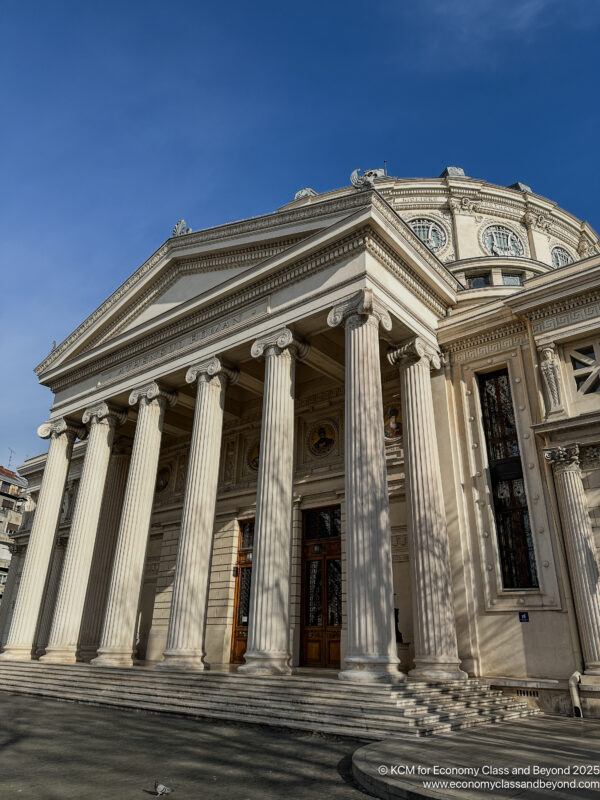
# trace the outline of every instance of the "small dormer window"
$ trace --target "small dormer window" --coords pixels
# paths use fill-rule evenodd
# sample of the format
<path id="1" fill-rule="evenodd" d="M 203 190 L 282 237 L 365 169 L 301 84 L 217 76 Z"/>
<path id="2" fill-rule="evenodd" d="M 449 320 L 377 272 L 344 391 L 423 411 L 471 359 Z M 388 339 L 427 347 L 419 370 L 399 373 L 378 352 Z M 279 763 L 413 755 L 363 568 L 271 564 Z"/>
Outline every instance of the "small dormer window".
<path id="1" fill-rule="evenodd" d="M 497 256 L 519 257 L 524 255 L 524 248 L 523 244 L 517 235 L 511 229 L 498 225 L 494 225 L 485 229 L 482 236 L 482 241 L 486 250 L 490 255 Z"/>
<path id="2" fill-rule="evenodd" d="M 439 251 L 445 246 L 447 239 L 446 233 L 441 225 L 433 220 L 425 218 L 419 218 L 413 220 L 408 223 L 410 227 L 413 231 L 429 249 L 435 252 Z"/>
<path id="3" fill-rule="evenodd" d="M 561 247 L 554 247 L 551 252 L 552 259 L 552 263 L 555 268 L 563 267 L 569 264 L 573 263 L 573 259 L 567 250 Z"/>

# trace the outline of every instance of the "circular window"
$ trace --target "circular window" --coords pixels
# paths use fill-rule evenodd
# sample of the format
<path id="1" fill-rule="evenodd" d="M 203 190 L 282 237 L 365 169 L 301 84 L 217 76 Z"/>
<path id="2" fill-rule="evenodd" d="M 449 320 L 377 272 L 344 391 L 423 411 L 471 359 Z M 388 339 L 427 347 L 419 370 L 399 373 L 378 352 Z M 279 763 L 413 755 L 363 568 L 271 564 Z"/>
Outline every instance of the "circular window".
<path id="1" fill-rule="evenodd" d="M 511 230 L 503 226 L 494 225 L 485 229 L 482 236 L 482 240 L 484 247 L 489 254 L 495 256 L 514 256 L 518 257 L 524 255 L 524 248 L 523 244 L 517 235 Z"/>
<path id="2" fill-rule="evenodd" d="M 446 245 L 447 239 L 446 233 L 443 227 L 438 223 L 433 220 L 424 218 L 419 218 L 410 221 L 408 224 L 413 231 L 429 249 L 435 252 L 439 251 Z"/>
<path id="3" fill-rule="evenodd" d="M 554 247 L 551 252 L 552 259 L 552 263 L 555 268 L 559 268 L 567 265 L 573 263 L 573 259 L 571 255 L 564 248 L 560 247 Z"/>

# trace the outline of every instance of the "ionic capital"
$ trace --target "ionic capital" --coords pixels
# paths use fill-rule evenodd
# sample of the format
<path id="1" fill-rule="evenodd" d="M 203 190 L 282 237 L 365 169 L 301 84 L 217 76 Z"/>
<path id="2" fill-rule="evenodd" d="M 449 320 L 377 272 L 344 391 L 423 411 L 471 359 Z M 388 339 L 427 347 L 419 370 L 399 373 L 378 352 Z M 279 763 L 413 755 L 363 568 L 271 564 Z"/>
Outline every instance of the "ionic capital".
<path id="1" fill-rule="evenodd" d="M 254 342 L 251 349 L 251 355 L 255 358 L 259 358 L 263 356 L 267 350 L 274 350 L 278 356 L 285 351 L 289 351 L 291 355 L 299 360 L 305 359 L 311 349 L 309 344 L 297 338 L 293 332 L 288 328 L 284 327 L 267 334 Z"/>
<path id="2" fill-rule="evenodd" d="M 164 404 L 175 405 L 178 396 L 177 392 L 168 390 L 156 382 L 151 382 L 132 391 L 129 397 L 129 405 L 133 406 L 138 404 L 140 400 L 145 399 L 149 402 L 156 400 L 160 403 Z"/>
<path id="3" fill-rule="evenodd" d="M 576 443 L 570 445 L 553 447 L 544 449 L 544 457 L 553 467 L 556 472 L 579 471 L 580 462 L 579 457 L 579 445 Z"/>
<path id="4" fill-rule="evenodd" d="M 392 327 L 390 315 L 382 303 L 377 300 L 370 289 L 363 289 L 354 295 L 342 301 L 331 309 L 327 318 L 327 322 L 330 327 L 336 327 L 350 319 L 355 317 L 360 318 L 372 318 L 386 330 L 390 331 Z"/>
<path id="5" fill-rule="evenodd" d="M 125 423 L 127 419 L 127 411 L 115 407 L 105 402 L 101 402 L 86 409 L 83 415 L 82 421 L 84 425 L 92 425 L 100 423 L 104 423 L 116 427 Z"/>
<path id="6" fill-rule="evenodd" d="M 387 357 L 390 364 L 394 365 L 398 364 L 401 368 L 406 367 L 422 362 L 430 369 L 439 369 L 441 366 L 441 355 L 439 351 L 423 339 L 419 337 L 417 337 L 403 344 L 390 347 L 387 354 Z"/>
<path id="7" fill-rule="evenodd" d="M 215 378 L 221 381 L 222 384 L 234 384 L 239 378 L 239 369 L 225 365 L 218 357 L 213 357 L 207 361 L 190 367 L 187 371 L 186 376 L 186 383 L 192 384 L 198 381 L 204 381 L 208 382 Z"/>
<path id="8" fill-rule="evenodd" d="M 76 421 L 61 417 L 46 422 L 39 426 L 37 432 L 40 437 L 44 439 L 54 439 L 64 434 L 74 440 L 77 438 L 85 439 L 87 432 L 86 428 Z"/>

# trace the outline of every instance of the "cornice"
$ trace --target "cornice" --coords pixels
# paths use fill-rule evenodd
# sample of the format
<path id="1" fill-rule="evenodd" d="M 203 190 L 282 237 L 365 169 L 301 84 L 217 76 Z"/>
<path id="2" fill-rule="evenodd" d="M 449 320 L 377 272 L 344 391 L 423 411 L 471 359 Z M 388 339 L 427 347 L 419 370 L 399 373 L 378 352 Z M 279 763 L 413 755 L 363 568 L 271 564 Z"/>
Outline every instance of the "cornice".
<path id="1" fill-rule="evenodd" d="M 286 225 L 308 221 L 321 217 L 325 220 L 332 215 L 344 212 L 351 212 L 370 203 L 374 195 L 373 191 L 350 192 L 340 197 L 289 210 L 279 211 L 245 220 L 176 237 L 170 238 L 88 317 L 35 368 L 35 372 L 39 377 L 52 365 L 103 316 L 107 314 L 125 295 L 135 288 L 160 261 L 192 247 L 224 240 L 247 234 L 258 233 L 270 230 L 274 231 Z"/>

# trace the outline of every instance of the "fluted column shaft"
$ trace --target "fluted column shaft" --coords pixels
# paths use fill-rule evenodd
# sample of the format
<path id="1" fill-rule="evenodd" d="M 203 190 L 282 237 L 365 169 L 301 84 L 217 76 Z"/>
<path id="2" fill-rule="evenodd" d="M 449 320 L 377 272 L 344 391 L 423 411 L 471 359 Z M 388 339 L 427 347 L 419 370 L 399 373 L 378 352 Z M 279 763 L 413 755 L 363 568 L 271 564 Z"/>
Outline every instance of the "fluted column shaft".
<path id="1" fill-rule="evenodd" d="M 238 372 L 224 366 L 216 357 L 209 361 L 189 369 L 185 380 L 190 383 L 197 382 L 196 404 L 189 459 L 181 528 L 174 581 L 166 649 L 159 668 L 190 669 L 204 669 L 204 640 L 212 542 L 217 491 L 225 392 L 227 383 L 237 378 Z"/>
<path id="2" fill-rule="evenodd" d="M 4 642 L 8 632 L 4 629 L 8 626 L 11 616 L 10 610 L 14 597 L 15 591 L 18 587 L 17 577 L 21 568 L 25 553 L 25 550 L 23 546 L 13 544 L 9 546 L 12 554 L 9 570 L 0 606 L 0 649 L 4 646 Z"/>
<path id="3" fill-rule="evenodd" d="M 110 460 L 100 515 L 100 519 L 88 585 L 80 634 L 79 653 L 83 661 L 90 661 L 96 654 L 99 646 L 111 575 L 125 492 L 130 459 L 131 447 L 118 443 L 114 447 Z"/>
<path id="4" fill-rule="evenodd" d="M 290 673 L 289 608 L 291 557 L 294 424 L 295 362 L 297 356 L 304 357 L 308 348 L 296 341 L 289 329 L 282 329 L 255 342 L 251 352 L 254 357 L 265 356 L 265 375 L 258 477 L 256 520 L 255 525 L 247 648 L 245 655 L 245 663 L 237 669 L 241 672 L 260 674 Z"/>
<path id="5" fill-rule="evenodd" d="M 139 408 L 130 467 L 125 495 L 102 635 L 98 655 L 91 663 L 110 666 L 132 666 L 135 630 L 153 501 L 165 410 L 167 404 L 176 402 L 176 394 L 162 390 L 156 383 L 131 392 L 129 400 L 131 405 L 139 404 Z"/>
<path id="6" fill-rule="evenodd" d="M 348 648 L 343 671 L 339 675 L 340 679 L 352 681 L 397 680 L 403 676 L 398 670 L 395 636 L 390 526 L 379 345 L 379 324 L 390 329 L 391 321 L 386 311 L 378 305 L 369 291 L 363 291 L 331 310 L 328 321 L 331 326 L 345 322 L 345 443 L 346 551 Z"/>
<path id="7" fill-rule="evenodd" d="M 439 354 L 418 338 L 403 346 L 391 349 L 388 360 L 400 364 L 407 504 L 413 611 L 413 635 L 415 643 L 415 667 L 409 675 L 427 680 L 464 679 L 468 676 L 461 670 L 458 655 L 448 535 L 446 523 L 440 463 L 436 435 L 430 370 L 440 367 Z"/>
<path id="8" fill-rule="evenodd" d="M 64 537 L 58 536 L 52 553 L 50 567 L 48 572 L 36 638 L 35 654 L 38 658 L 45 653 L 49 638 L 64 562 L 67 542 Z"/>
<path id="9" fill-rule="evenodd" d="M 13 660 L 30 660 L 37 630 L 46 579 L 61 507 L 62 499 L 74 442 L 78 435 L 84 436 L 86 431 L 62 418 L 40 426 L 38 433 L 43 438 L 50 438 L 50 444 L 37 506 L 9 633 L 4 652 L 0 655 L 0 659 Z"/>
<path id="10" fill-rule="evenodd" d="M 112 408 L 105 402 L 86 410 L 83 417 L 84 424 L 89 424 L 89 436 L 80 483 L 65 556 L 65 560 L 57 596 L 52 625 L 45 654 L 41 660 L 56 663 L 75 663 L 83 613 L 108 466 L 116 427 L 126 421 L 126 413 Z"/>
<path id="11" fill-rule="evenodd" d="M 586 675 L 600 675 L 600 567 L 596 554 L 592 527 L 581 477 L 578 444 L 565 447 L 554 447 L 545 451 L 545 458 L 553 465 L 559 510 L 563 526 L 565 544 L 584 661 Z"/>

